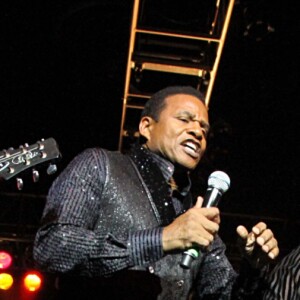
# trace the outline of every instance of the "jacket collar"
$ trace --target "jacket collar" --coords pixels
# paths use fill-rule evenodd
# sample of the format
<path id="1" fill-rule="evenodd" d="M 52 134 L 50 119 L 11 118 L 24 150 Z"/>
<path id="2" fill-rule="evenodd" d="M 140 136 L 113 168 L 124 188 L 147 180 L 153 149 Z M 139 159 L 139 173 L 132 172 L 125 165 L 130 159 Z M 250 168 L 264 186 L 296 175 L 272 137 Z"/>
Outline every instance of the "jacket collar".
<path id="1" fill-rule="evenodd" d="M 129 155 L 134 162 L 140 174 L 149 190 L 153 201 L 157 209 L 160 216 L 161 221 L 160 225 L 164 226 L 169 224 L 173 221 L 176 216 L 175 210 L 172 202 L 171 191 L 167 181 L 164 177 L 162 172 L 159 166 L 149 151 L 140 145 L 134 145 L 129 153 Z M 186 204 L 190 207 L 191 203 L 191 199 Z"/>

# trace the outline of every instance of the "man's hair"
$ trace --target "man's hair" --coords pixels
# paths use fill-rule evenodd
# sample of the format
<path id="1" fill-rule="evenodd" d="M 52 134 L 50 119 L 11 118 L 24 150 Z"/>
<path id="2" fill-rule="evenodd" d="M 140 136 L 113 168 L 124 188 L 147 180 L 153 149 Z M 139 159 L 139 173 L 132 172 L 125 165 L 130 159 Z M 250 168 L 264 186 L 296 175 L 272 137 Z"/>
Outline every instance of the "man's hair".
<path id="1" fill-rule="evenodd" d="M 161 112 L 164 108 L 166 104 L 166 99 L 170 96 L 180 94 L 190 95 L 194 96 L 199 99 L 199 100 L 205 104 L 205 98 L 203 94 L 201 92 L 194 88 L 190 86 L 169 86 L 153 94 L 149 100 L 147 101 L 141 114 L 141 119 L 145 116 L 147 116 L 151 117 L 156 121 L 158 121 Z"/>

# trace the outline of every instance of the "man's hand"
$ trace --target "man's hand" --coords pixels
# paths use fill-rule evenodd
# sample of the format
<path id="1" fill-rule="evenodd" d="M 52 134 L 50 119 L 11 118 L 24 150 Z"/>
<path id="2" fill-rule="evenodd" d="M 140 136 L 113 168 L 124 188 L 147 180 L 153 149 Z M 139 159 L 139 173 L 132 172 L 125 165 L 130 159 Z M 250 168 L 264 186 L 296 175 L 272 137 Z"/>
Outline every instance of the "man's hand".
<path id="1" fill-rule="evenodd" d="M 220 218 L 220 214 L 219 209 L 215 207 L 207 208 L 202 208 L 203 199 L 202 197 L 198 197 L 196 205 L 183 214 L 178 217 L 168 226 L 164 227 L 163 232 L 162 238 L 164 251 L 170 251 L 178 249 L 183 250 L 194 247 L 200 247 L 198 246 L 206 247 L 210 245 L 219 229 Z"/>
<path id="2" fill-rule="evenodd" d="M 278 256 L 279 252 L 278 243 L 271 230 L 267 228 L 267 224 L 260 222 L 253 227 L 251 232 L 248 232 L 246 228 L 241 225 L 237 227 L 237 232 L 239 236 L 241 249 L 244 255 L 251 264 L 252 266 L 257 268 L 262 266 L 268 262 L 268 260 L 273 260 Z"/>

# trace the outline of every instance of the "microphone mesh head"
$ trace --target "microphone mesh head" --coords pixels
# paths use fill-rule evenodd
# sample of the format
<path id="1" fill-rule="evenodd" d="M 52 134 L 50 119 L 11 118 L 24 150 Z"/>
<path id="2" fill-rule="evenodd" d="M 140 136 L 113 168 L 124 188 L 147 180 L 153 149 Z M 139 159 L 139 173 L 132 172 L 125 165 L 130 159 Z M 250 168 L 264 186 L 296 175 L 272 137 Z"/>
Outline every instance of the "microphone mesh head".
<path id="1" fill-rule="evenodd" d="M 225 172 L 221 171 L 216 171 L 212 173 L 211 174 L 208 179 L 208 187 L 215 188 L 219 190 L 223 193 L 225 192 L 229 189 L 230 185 L 230 179 L 228 175 Z"/>

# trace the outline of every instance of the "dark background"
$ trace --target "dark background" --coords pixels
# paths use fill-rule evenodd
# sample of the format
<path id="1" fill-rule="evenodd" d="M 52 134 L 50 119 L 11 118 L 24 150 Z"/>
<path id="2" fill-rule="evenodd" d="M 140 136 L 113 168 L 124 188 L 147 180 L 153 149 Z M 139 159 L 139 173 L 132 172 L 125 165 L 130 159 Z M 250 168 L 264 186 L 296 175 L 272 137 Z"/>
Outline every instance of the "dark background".
<path id="1" fill-rule="evenodd" d="M 58 164 L 58 172 L 51 176 L 45 175 L 42 169 L 40 182 L 33 184 L 24 172 L 24 187 L 22 191 L 16 191 L 14 179 L 2 182 L 0 186 L 1 223 L 37 224 L 40 216 L 45 195 L 52 181 L 74 156 L 87 147 L 99 146 L 113 150 L 118 149 L 123 93 L 130 32 L 132 1 L 32 1 L 2 1 L 0 12 L 0 65 L 1 145 L 3 149 L 16 148 L 25 143 L 32 144 L 43 138 L 55 137 L 63 157 Z M 230 176 L 232 184 L 220 205 L 224 214 L 225 223 L 247 222 L 251 224 L 259 219 L 265 219 L 272 223 L 275 231 L 286 250 L 299 243 L 298 154 L 298 114 L 299 89 L 297 40 L 299 35 L 297 11 L 289 1 L 254 0 L 250 1 L 236 1 L 209 107 L 213 129 L 211 138 L 209 169 L 224 169 Z M 226 231 L 224 226 L 224 237 L 229 240 L 234 233 Z M 18 202 L 23 204 L 19 212 Z M 3 232 L 9 231 L 7 227 L 3 227 Z"/>

